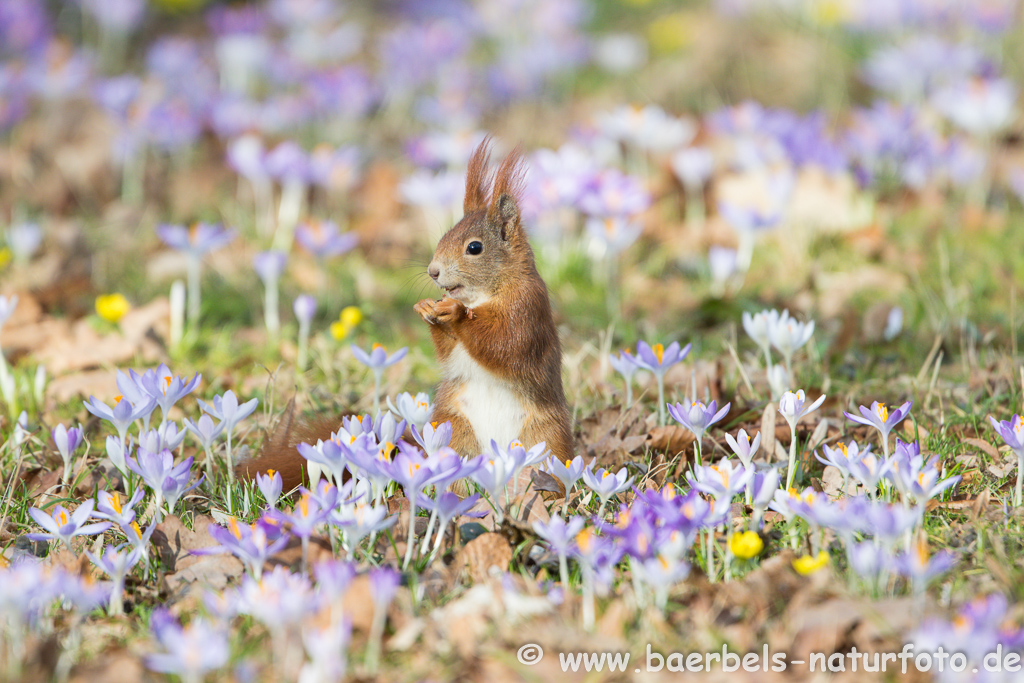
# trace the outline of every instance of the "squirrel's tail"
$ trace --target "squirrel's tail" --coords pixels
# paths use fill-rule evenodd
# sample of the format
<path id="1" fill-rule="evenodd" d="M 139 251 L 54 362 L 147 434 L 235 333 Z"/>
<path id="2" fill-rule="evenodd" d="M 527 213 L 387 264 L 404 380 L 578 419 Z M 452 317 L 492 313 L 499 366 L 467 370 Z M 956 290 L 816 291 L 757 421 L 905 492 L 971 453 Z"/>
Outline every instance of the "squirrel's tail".
<path id="1" fill-rule="evenodd" d="M 238 479 L 253 480 L 258 473 L 263 474 L 270 470 L 278 472 L 282 479 L 284 492 L 290 491 L 300 485 L 309 484 L 305 458 L 297 450 L 298 443 L 316 444 L 318 440 L 328 440 L 341 424 L 341 416 L 331 417 L 321 416 L 305 420 L 297 420 L 293 418 L 294 407 L 290 406 L 288 410 L 273 434 L 268 437 L 258 455 L 254 458 L 239 463 L 235 468 L 235 474 Z"/>

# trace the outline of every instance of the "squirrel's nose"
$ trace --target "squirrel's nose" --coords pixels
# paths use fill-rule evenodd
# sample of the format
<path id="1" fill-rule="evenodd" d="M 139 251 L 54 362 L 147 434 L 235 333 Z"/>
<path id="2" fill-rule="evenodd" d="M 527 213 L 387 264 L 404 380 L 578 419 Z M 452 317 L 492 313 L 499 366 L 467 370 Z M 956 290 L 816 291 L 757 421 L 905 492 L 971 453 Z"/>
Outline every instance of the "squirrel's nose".
<path id="1" fill-rule="evenodd" d="M 440 267 L 434 264 L 430 264 L 428 268 L 428 273 L 432 279 L 436 281 L 440 274 Z"/>

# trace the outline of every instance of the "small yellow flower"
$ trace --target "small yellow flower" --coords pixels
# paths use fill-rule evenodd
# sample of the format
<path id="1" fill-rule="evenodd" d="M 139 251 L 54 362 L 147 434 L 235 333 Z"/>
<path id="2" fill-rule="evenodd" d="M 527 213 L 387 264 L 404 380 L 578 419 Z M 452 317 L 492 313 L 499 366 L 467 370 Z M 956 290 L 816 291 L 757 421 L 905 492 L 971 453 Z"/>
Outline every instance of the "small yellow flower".
<path id="1" fill-rule="evenodd" d="M 339 318 L 340 322 L 349 329 L 355 328 L 363 320 L 363 314 L 360 308 L 356 306 L 348 306 L 341 311 Z"/>
<path id="2" fill-rule="evenodd" d="M 10 263 L 13 257 L 11 250 L 7 246 L 3 247 L 0 247 L 0 269 L 4 268 L 8 263 Z"/>
<path id="3" fill-rule="evenodd" d="M 747 560 L 756 556 L 763 550 L 763 542 L 758 534 L 750 529 L 741 533 L 733 534 L 729 540 L 729 548 L 733 555 L 741 559 Z"/>
<path id="4" fill-rule="evenodd" d="M 816 557 L 809 555 L 805 555 L 792 561 L 793 569 L 802 575 L 809 575 L 821 569 L 827 565 L 830 559 L 827 552 L 821 551 Z"/>
<path id="5" fill-rule="evenodd" d="M 824 0 L 823 2 L 815 3 L 811 11 L 811 20 L 821 25 L 828 27 L 837 25 L 849 18 L 850 13 L 845 3 L 838 0 Z"/>
<path id="6" fill-rule="evenodd" d="M 336 340 L 340 341 L 346 338 L 352 331 L 357 326 L 361 323 L 363 316 L 361 309 L 356 306 L 348 306 L 343 309 L 339 315 L 339 319 L 331 324 L 329 329 L 331 334 Z"/>
<path id="7" fill-rule="evenodd" d="M 334 339 L 340 341 L 347 337 L 350 331 L 349 328 L 340 321 L 336 321 L 330 324 L 329 330 Z"/>
<path id="8" fill-rule="evenodd" d="M 687 15 L 681 12 L 677 12 L 659 17 L 650 24 L 647 29 L 648 39 L 653 51 L 660 54 L 668 54 L 676 52 L 691 42 L 693 28 L 693 24 Z"/>
<path id="9" fill-rule="evenodd" d="M 113 323 L 119 322 L 130 309 L 131 306 L 127 299 L 120 293 L 115 293 L 107 295 L 102 295 L 96 298 L 95 307 L 97 314 L 103 319 Z"/>

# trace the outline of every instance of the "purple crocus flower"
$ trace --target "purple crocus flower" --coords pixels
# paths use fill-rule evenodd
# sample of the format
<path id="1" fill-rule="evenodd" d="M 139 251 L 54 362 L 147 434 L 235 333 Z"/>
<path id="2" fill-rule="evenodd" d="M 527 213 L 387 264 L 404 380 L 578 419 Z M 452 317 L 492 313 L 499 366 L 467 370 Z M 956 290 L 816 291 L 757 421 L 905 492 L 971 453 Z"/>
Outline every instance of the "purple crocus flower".
<path id="1" fill-rule="evenodd" d="M 383 464 L 383 467 L 402 488 L 410 503 L 409 524 L 406 553 L 403 563 L 403 569 L 407 568 L 412 558 L 415 535 L 415 517 L 417 496 L 431 480 L 435 474 L 434 470 L 418 449 L 404 442 L 398 442 L 398 452 L 392 461 Z"/>
<path id="2" fill-rule="evenodd" d="M 563 462 L 554 456 L 548 457 L 544 464 L 544 469 L 562 483 L 565 489 L 565 505 L 563 505 L 563 513 L 574 488 L 576 484 L 583 475 L 585 470 L 593 468 L 594 460 L 588 467 L 581 456 L 577 455 L 571 460 L 567 460 Z"/>
<path id="3" fill-rule="evenodd" d="M 512 464 L 500 457 L 491 454 L 478 456 L 476 468 L 471 477 L 487 494 L 496 512 L 499 523 L 503 518 L 503 510 L 502 495 L 512 476 Z"/>
<path id="4" fill-rule="evenodd" d="M 744 466 L 750 466 L 759 448 L 761 440 L 760 432 L 751 440 L 744 429 L 740 429 L 735 438 L 730 434 L 726 433 L 725 436 L 726 441 L 732 451 L 740 460 Z"/>
<path id="5" fill-rule="evenodd" d="M 869 409 L 859 405 L 860 417 L 844 411 L 846 418 L 858 423 L 876 428 L 881 436 L 884 454 L 888 457 L 889 452 L 888 441 L 888 436 L 892 428 L 901 422 L 909 413 L 912 406 L 912 401 L 908 401 L 890 414 L 885 404 L 874 401 Z"/>
<path id="6" fill-rule="evenodd" d="M 408 351 L 408 347 L 404 347 L 389 355 L 383 345 L 375 343 L 369 354 L 356 345 L 351 346 L 352 352 L 358 361 L 370 368 L 374 377 L 374 404 L 376 412 L 380 413 L 380 383 L 385 369 L 403 359 Z"/>
<path id="7" fill-rule="evenodd" d="M 102 490 L 98 492 L 96 510 L 93 514 L 94 517 L 110 520 L 123 528 L 129 527 L 135 520 L 136 514 L 133 508 L 144 495 L 144 489 L 138 488 L 130 499 L 122 504 L 120 500 L 119 493 Z"/>
<path id="8" fill-rule="evenodd" d="M 855 543 L 851 540 L 847 545 L 847 555 L 850 568 L 862 579 L 868 582 L 870 586 L 877 587 L 892 562 L 889 549 L 872 542 L 863 542 Z"/>
<path id="9" fill-rule="evenodd" d="M 309 158 L 309 176 L 311 182 L 330 191 L 343 192 L 351 188 L 358 179 L 358 168 L 360 153 L 356 147 L 343 147 L 335 149 L 327 145 L 320 145 L 311 152 Z"/>
<path id="10" fill-rule="evenodd" d="M 600 502 L 598 515 L 599 519 L 607 502 L 615 495 L 628 489 L 632 483 L 634 478 L 629 476 L 624 466 L 618 472 L 614 473 L 602 468 L 595 472 L 587 467 L 582 473 L 582 480 L 598 495 Z"/>
<path id="11" fill-rule="evenodd" d="M 624 251 L 638 239 L 643 230 L 642 224 L 630 221 L 620 216 L 613 217 L 599 218 L 594 217 L 588 218 L 585 224 L 586 233 L 591 238 L 593 245 L 601 256 L 616 257 Z"/>
<path id="12" fill-rule="evenodd" d="M 779 223 L 782 217 L 782 208 L 769 212 L 749 207 L 743 207 L 721 200 L 718 204 L 718 214 L 735 230 L 741 234 L 749 234 L 774 227 Z"/>
<path id="13" fill-rule="evenodd" d="M 1015 454 L 1018 460 L 1017 477 L 1014 499 L 1014 505 L 1019 507 L 1022 503 L 1022 487 L 1024 487 L 1024 435 L 1022 431 L 1024 427 L 1024 418 L 1016 414 L 1011 421 L 997 421 L 989 415 L 990 422 L 1005 442 Z"/>
<path id="14" fill-rule="evenodd" d="M 83 404 L 89 412 L 112 423 L 118 432 L 121 443 L 123 446 L 128 428 L 131 424 L 140 418 L 148 416 L 157 407 L 157 401 L 151 398 L 143 403 L 135 404 L 119 396 L 115 397 L 115 403 L 113 408 L 91 396 L 89 401 Z"/>
<path id="15" fill-rule="evenodd" d="M 311 476 L 311 480 L 319 479 L 320 473 L 324 471 L 330 474 L 336 486 L 340 486 L 344 477 L 344 471 L 353 457 L 353 452 L 350 446 L 355 442 L 351 437 L 343 438 L 341 434 L 337 434 L 326 442 L 319 439 L 315 446 L 304 442 L 297 445 L 298 452 L 309 462 L 316 465 L 316 477 Z"/>
<path id="16" fill-rule="evenodd" d="M 672 366 L 681 361 L 687 356 L 691 348 L 691 343 L 681 348 L 678 342 L 672 342 L 666 349 L 660 342 L 650 346 L 646 341 L 640 340 L 637 345 L 637 351 L 634 361 L 639 368 L 646 369 L 654 374 L 658 385 L 658 391 L 659 423 L 663 425 L 665 421 L 664 376 Z"/>
<path id="17" fill-rule="evenodd" d="M 111 578 L 113 585 L 111 593 L 108 614 L 113 615 L 123 614 L 123 597 L 125 577 L 142 556 L 142 549 L 138 547 L 128 551 L 123 550 L 127 544 L 117 546 L 107 545 L 98 557 L 86 549 L 85 554 L 93 564 Z"/>
<path id="18" fill-rule="evenodd" d="M 224 229 L 221 225 L 202 223 L 197 223 L 189 228 L 181 225 L 160 224 L 157 228 L 157 234 L 164 243 L 171 247 L 188 253 L 196 257 L 200 257 L 209 252 L 227 245 L 235 238 L 235 230 Z"/>
<path id="19" fill-rule="evenodd" d="M 177 465 L 173 464 L 173 454 L 167 449 L 156 452 L 151 452 L 139 447 L 134 458 L 128 457 L 126 461 L 129 468 L 140 476 L 143 480 L 154 492 L 156 496 L 157 519 L 162 518 L 161 501 L 167 500 L 168 510 L 172 515 L 177 501 L 182 495 L 198 486 L 202 478 L 189 487 L 188 483 L 191 478 L 192 455 Z"/>
<path id="20" fill-rule="evenodd" d="M 271 510 L 276 509 L 276 504 L 282 492 L 283 485 L 283 481 L 279 472 L 271 470 L 264 474 L 259 472 L 256 476 L 256 483 L 263 496 L 268 506 Z"/>
<path id="21" fill-rule="evenodd" d="M 668 405 L 668 412 L 677 422 L 694 434 L 698 450 L 705 431 L 712 425 L 723 419 L 731 407 L 731 403 L 728 403 L 720 409 L 717 408 L 717 401 L 712 401 L 707 405 L 698 401 L 691 401 L 689 406 L 679 402 L 674 405 Z"/>
<path id="22" fill-rule="evenodd" d="M 975 47 L 965 44 L 952 44 L 930 34 L 913 36 L 901 45 L 880 47 L 866 60 L 862 72 L 864 80 L 874 88 L 902 102 L 909 103 L 919 102 L 934 92 L 937 87 L 947 83 L 960 81 L 980 73 L 985 67 L 985 58 Z"/>
<path id="23" fill-rule="evenodd" d="M 394 405 L 388 396 L 387 403 L 390 410 L 405 419 L 408 424 L 418 429 L 422 429 L 429 419 L 432 409 L 428 393 L 420 392 L 414 396 L 408 392 L 403 392 L 397 396 Z"/>
<path id="24" fill-rule="evenodd" d="M 871 452 L 865 452 L 860 458 L 849 463 L 848 467 L 849 471 L 865 488 L 873 499 L 876 494 L 878 485 L 881 480 L 890 470 L 892 466 L 892 460 L 884 459 Z"/>
<path id="25" fill-rule="evenodd" d="M 239 524 L 235 517 L 230 517 L 226 527 L 215 524 L 208 525 L 209 534 L 219 545 L 190 551 L 194 554 L 202 555 L 229 552 L 237 557 L 246 565 L 254 579 L 260 580 L 264 564 L 268 558 L 284 548 L 288 544 L 289 537 L 278 525 L 266 519 L 262 518 L 252 525 Z"/>
<path id="26" fill-rule="evenodd" d="M 291 141 L 286 141 L 279 144 L 265 156 L 264 162 L 267 174 L 283 183 L 307 183 L 309 176 L 309 158 L 307 153 L 297 144 Z"/>
<path id="27" fill-rule="evenodd" d="M 956 125 L 975 136 L 984 138 L 999 132 L 1012 122 L 1017 94 L 1017 89 L 1009 78 L 977 77 L 949 85 L 935 92 L 930 100 L 936 109 Z"/>
<path id="28" fill-rule="evenodd" d="M 213 460 L 211 450 L 213 444 L 223 431 L 225 426 L 223 421 L 219 422 L 215 425 L 213 420 L 209 415 L 204 413 L 200 417 L 198 421 L 194 422 L 190 419 L 186 418 L 183 423 L 186 429 L 191 432 L 203 448 L 206 453 L 208 462 Z"/>
<path id="29" fill-rule="evenodd" d="M 651 371 L 652 373 L 664 375 L 670 367 L 683 360 L 688 354 L 692 345 L 688 344 L 681 348 L 679 342 L 672 342 L 667 348 L 660 344 L 651 345 L 644 341 L 639 341 L 637 345 L 637 351 L 634 361 L 638 367 Z"/>
<path id="30" fill-rule="evenodd" d="M 771 344 L 783 355 L 788 376 L 792 377 L 791 360 L 793 354 L 808 342 L 813 333 L 815 325 L 813 321 L 802 323 L 789 316 L 787 310 L 769 329 Z"/>
<path id="31" fill-rule="evenodd" d="M 138 437 L 138 445 L 141 447 L 151 451 L 159 451 L 164 449 L 173 450 L 177 448 L 185 438 L 186 431 L 179 428 L 175 422 L 171 421 L 166 421 L 158 429 L 140 430 Z"/>
<path id="32" fill-rule="evenodd" d="M 403 347 L 394 353 L 389 355 L 383 345 L 378 344 L 374 344 L 369 354 L 356 345 L 352 345 L 352 352 L 359 361 L 374 371 L 380 371 L 396 363 L 406 356 L 408 351 L 408 347 Z"/>
<path id="33" fill-rule="evenodd" d="M 129 369 L 129 374 L 139 388 L 149 397 L 155 399 L 162 412 L 163 423 L 167 421 L 167 416 L 172 406 L 185 396 L 193 392 L 203 377 L 197 372 L 191 380 L 176 376 L 170 370 L 166 364 L 162 364 L 155 370 L 146 370 L 141 376 Z"/>
<path id="34" fill-rule="evenodd" d="M 851 441 L 848 445 L 839 441 L 834 448 L 823 443 L 822 448 L 824 457 L 816 453 L 815 456 L 818 461 L 827 466 L 835 467 L 843 476 L 842 493 L 847 494 L 846 487 L 848 479 L 852 472 L 852 466 L 871 451 L 869 445 L 862 450 L 855 441 Z"/>
<path id="35" fill-rule="evenodd" d="M 831 447 L 825 444 L 821 447 L 825 457 L 816 454 L 816 459 L 824 465 L 836 467 L 845 477 L 849 475 L 851 465 L 859 460 L 870 451 L 871 445 L 867 446 L 862 450 L 855 441 L 851 441 L 848 445 L 838 441 L 835 447 Z"/>
<path id="36" fill-rule="evenodd" d="M 577 202 L 579 210 L 589 216 L 604 218 L 609 217 L 627 217 L 640 213 L 648 208 L 651 202 L 650 194 L 639 179 L 612 168 L 606 169 L 592 179 L 589 185 L 584 189 Z"/>
<path id="37" fill-rule="evenodd" d="M 452 436 L 452 427 L 450 421 L 446 421 L 440 424 L 428 422 L 424 425 L 422 432 L 416 429 L 415 424 L 411 426 L 412 433 L 414 438 L 429 456 L 435 455 L 442 449 L 449 446 Z"/>
<path id="38" fill-rule="evenodd" d="M 697 465 L 693 468 L 693 472 L 687 472 L 686 477 L 693 488 L 719 499 L 730 500 L 735 494 L 743 492 L 752 478 L 755 471 L 752 466 L 734 466 L 733 462 L 727 458 L 723 458 L 718 465 L 702 466 Z"/>
<path id="39" fill-rule="evenodd" d="M 309 580 L 303 575 L 293 573 L 283 566 L 277 565 L 267 575 L 258 580 L 250 576 L 244 577 L 240 586 L 238 609 L 240 613 L 248 614 L 268 628 L 272 639 L 279 640 L 285 633 L 296 628 L 305 620 L 309 618 L 316 607 L 316 595 Z"/>
<path id="40" fill-rule="evenodd" d="M 765 511 L 774 498 L 781 482 L 780 476 L 777 469 L 773 468 L 764 471 L 755 472 L 750 484 L 751 504 L 754 509 L 753 517 L 759 524 Z"/>
<path id="41" fill-rule="evenodd" d="M 594 627 L 594 593 L 598 585 L 607 586 L 612 580 L 612 569 L 622 556 L 624 551 L 606 537 L 598 536 L 588 527 L 577 533 L 572 554 L 579 562 L 583 579 L 583 596 L 582 617 L 584 629 L 589 630 Z"/>
<path id="42" fill-rule="evenodd" d="M 193 456 L 190 456 L 172 468 L 162 483 L 163 498 L 167 501 L 168 511 L 173 514 L 177 502 L 183 495 L 199 486 L 206 475 L 201 475 L 199 479 L 190 485 L 191 473 L 191 467 L 194 460 Z M 160 453 L 170 453 L 166 449 Z"/>
<path id="43" fill-rule="evenodd" d="M 401 583 L 401 574 L 390 567 L 378 567 L 369 572 L 371 598 L 377 610 L 386 609 L 393 599 Z"/>
<path id="44" fill-rule="evenodd" d="M 962 606 L 956 618 L 951 621 L 929 618 L 910 636 L 917 652 L 928 651 L 935 652 L 941 647 L 947 652 L 961 652 L 967 656 L 966 665 L 981 670 L 984 662 L 991 661 L 990 654 L 996 652 L 1001 647 L 1004 653 L 1011 650 L 1019 654 L 1024 638 L 1024 632 L 1008 616 L 1008 601 L 1002 594 L 995 593 L 983 597 L 979 597 Z M 976 680 L 990 680 L 977 675 Z M 998 674 L 992 680 L 1000 680 Z"/>
<path id="45" fill-rule="evenodd" d="M 331 601 L 343 598 L 349 586 L 356 575 L 356 565 L 349 561 L 332 558 L 321 562 L 314 566 L 313 570 L 319 594 Z"/>
<path id="46" fill-rule="evenodd" d="M 473 516 L 477 515 L 482 516 L 487 513 L 469 513 L 481 496 L 476 494 L 463 498 L 449 491 L 442 491 L 434 501 L 425 496 L 420 495 L 420 506 L 431 511 L 431 519 L 421 549 L 421 554 L 427 551 L 435 520 L 437 521 L 438 530 L 428 563 L 436 554 L 440 550 L 448 524 L 454 519 L 463 515 Z"/>
<path id="47" fill-rule="evenodd" d="M 633 402 L 632 395 L 632 378 L 640 367 L 636 362 L 634 357 L 628 349 L 624 349 L 618 354 L 610 354 L 608 358 L 610 364 L 617 372 L 623 376 L 627 394 L 626 397 L 626 405 L 631 407 Z"/>
<path id="48" fill-rule="evenodd" d="M 200 399 L 198 401 L 203 411 L 223 422 L 226 430 L 230 434 L 236 426 L 254 412 L 258 404 L 258 399 L 254 398 L 240 405 L 237 398 L 232 390 L 228 390 L 222 395 L 215 395 L 210 405 Z"/>
<path id="49" fill-rule="evenodd" d="M 778 411 L 785 418 L 793 429 L 801 418 L 815 411 L 822 403 L 827 396 L 821 395 L 814 402 L 807 404 L 803 389 L 796 392 L 786 392 L 780 400 Z"/>
<path id="50" fill-rule="evenodd" d="M 283 273 L 287 258 L 287 254 L 281 251 L 272 250 L 258 253 L 254 258 L 253 264 L 255 270 L 264 284 L 269 285 L 269 283 L 277 281 Z"/>
<path id="51" fill-rule="evenodd" d="M 72 513 L 60 505 L 55 505 L 50 515 L 38 508 L 32 506 L 28 512 L 34 521 L 45 530 L 45 533 L 30 533 L 25 535 L 29 540 L 40 541 L 57 540 L 63 542 L 69 550 L 72 550 L 70 542 L 74 536 L 94 535 L 107 530 L 113 525 L 109 522 L 85 524 L 93 512 L 95 502 L 90 498 L 84 502 Z"/>
<path id="52" fill-rule="evenodd" d="M 929 581 L 939 575 L 947 572 L 956 565 L 955 555 L 948 551 L 941 551 L 929 557 L 926 543 L 920 542 L 915 549 L 903 553 L 897 556 L 894 561 L 894 567 L 898 573 L 910 580 L 915 594 L 921 595 L 926 588 Z"/>
<path id="53" fill-rule="evenodd" d="M 376 534 L 392 526 L 399 521 L 399 516 L 390 514 L 386 504 L 376 505 L 366 502 L 349 501 L 341 504 L 339 508 L 332 510 L 330 520 L 332 524 L 341 528 L 344 536 L 343 545 L 348 553 L 353 554 L 364 538 L 372 534 Z M 367 552 L 373 552 L 371 547 Z"/>
<path id="54" fill-rule="evenodd" d="M 52 430 L 51 435 L 64 464 L 64 478 L 65 482 L 70 482 L 72 471 L 72 459 L 75 451 L 82 441 L 82 433 L 80 429 L 76 428 L 68 429 L 61 423 Z"/>
<path id="55" fill-rule="evenodd" d="M 781 316 L 777 310 L 771 309 L 766 309 L 754 314 L 744 311 L 742 315 L 742 323 L 745 331 L 764 353 L 768 368 L 772 366 L 770 350 L 774 327 L 778 324 Z M 783 316 L 788 317 L 788 312 L 784 312 Z"/>
<path id="56" fill-rule="evenodd" d="M 583 529 L 585 522 L 584 517 L 572 517 L 567 521 L 558 515 L 549 519 L 548 523 L 538 522 L 533 522 L 533 528 L 539 537 L 545 541 L 550 549 L 554 551 L 559 561 L 560 579 L 563 587 L 569 587 L 568 576 L 567 557 L 574 548 L 575 538 Z"/>
<path id="57" fill-rule="evenodd" d="M 644 559 L 629 558 L 631 571 L 635 572 L 640 582 L 654 591 L 654 598 L 655 606 L 663 612 L 666 608 L 669 590 L 672 586 L 686 579 L 689 574 L 691 567 L 681 556 L 670 553 L 660 552 L 656 556 Z"/>
<path id="58" fill-rule="evenodd" d="M 779 402 L 778 412 L 786 419 L 791 429 L 790 455 L 787 476 L 786 490 L 791 489 L 795 476 L 796 456 L 796 426 L 800 419 L 814 411 L 822 404 L 826 397 L 824 394 L 812 403 L 807 405 L 803 389 L 796 392 L 787 391 L 783 394 Z"/>
<path id="59" fill-rule="evenodd" d="M 146 656 L 146 666 L 153 671 L 177 674 L 185 681 L 202 681 L 207 674 L 226 665 L 231 655 L 226 625 L 219 627 L 200 617 L 193 618 L 187 627 L 182 627 L 169 611 L 161 607 L 154 611 L 150 619 L 151 629 L 164 651 Z"/>
<path id="60" fill-rule="evenodd" d="M 367 668 L 374 673 L 378 667 L 384 629 L 386 621 L 388 607 L 394 598 L 401 583 L 401 574 L 390 567 L 379 567 L 370 570 L 369 577 L 371 598 L 374 604 L 373 618 L 370 629 L 367 657 Z"/>
<path id="61" fill-rule="evenodd" d="M 324 510 L 309 491 L 303 488 L 299 499 L 292 512 L 288 513 L 278 510 L 273 510 L 270 514 L 273 519 L 286 524 L 292 533 L 300 538 L 302 545 L 302 572 L 306 573 L 309 540 L 315 529 L 327 520 L 330 510 Z"/>

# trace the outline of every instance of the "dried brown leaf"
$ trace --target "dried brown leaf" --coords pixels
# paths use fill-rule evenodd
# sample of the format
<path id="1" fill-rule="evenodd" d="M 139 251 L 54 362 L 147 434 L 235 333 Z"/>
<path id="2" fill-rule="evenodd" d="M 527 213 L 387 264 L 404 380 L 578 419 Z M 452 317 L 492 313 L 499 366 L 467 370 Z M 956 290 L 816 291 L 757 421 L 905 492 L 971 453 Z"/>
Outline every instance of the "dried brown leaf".
<path id="1" fill-rule="evenodd" d="M 481 535 L 471 541 L 459 551 L 456 561 L 456 566 L 464 568 L 471 580 L 478 583 L 487 580 L 492 570 L 506 571 L 512 558 L 512 550 L 508 541 L 501 533 L 489 532 Z"/>

